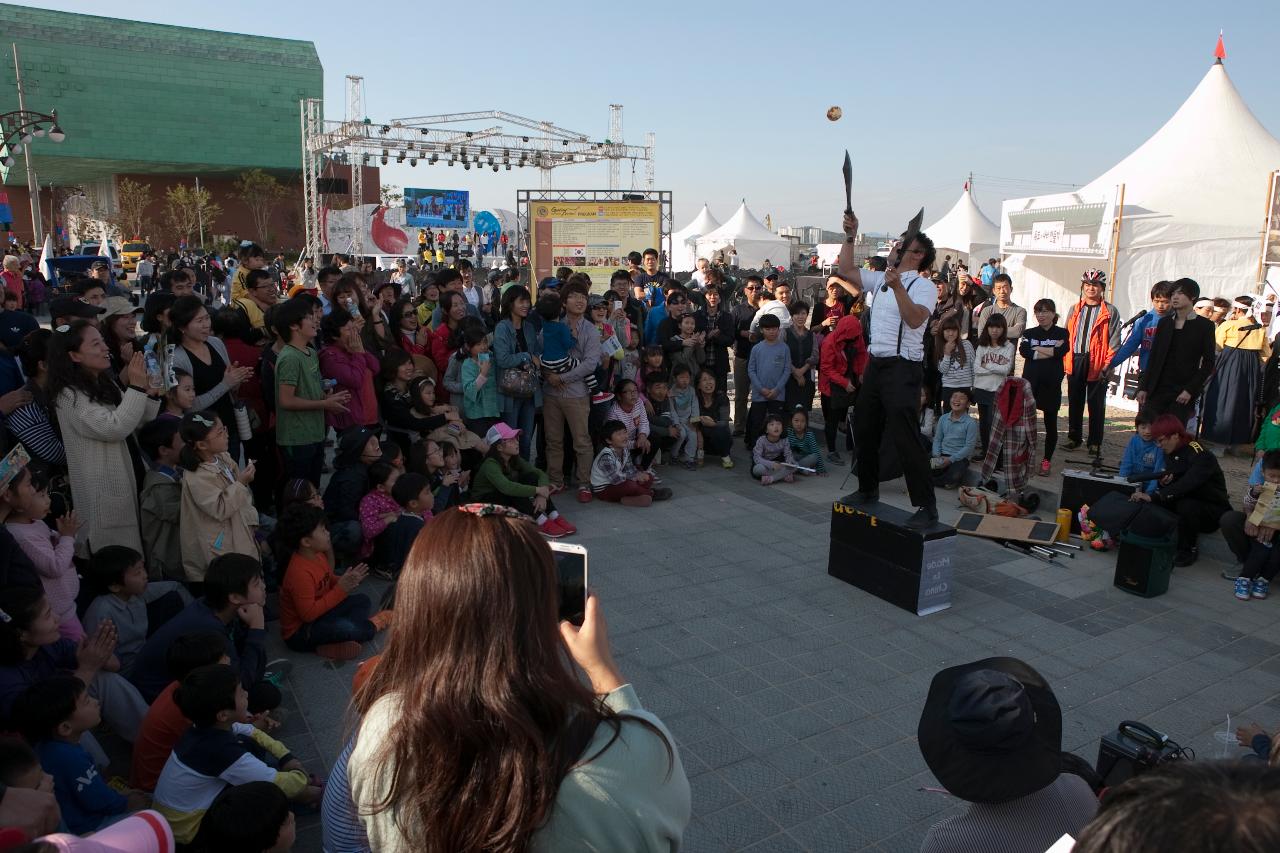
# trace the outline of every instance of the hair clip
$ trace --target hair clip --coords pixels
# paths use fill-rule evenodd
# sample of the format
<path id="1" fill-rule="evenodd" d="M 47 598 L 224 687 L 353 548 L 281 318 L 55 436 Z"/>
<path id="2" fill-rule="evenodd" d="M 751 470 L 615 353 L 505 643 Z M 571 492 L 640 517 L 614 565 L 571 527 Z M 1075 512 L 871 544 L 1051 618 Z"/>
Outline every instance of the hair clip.
<path id="1" fill-rule="evenodd" d="M 57 333 L 64 334 L 69 333 L 71 329 L 70 325 L 66 324 L 63 324 L 58 326 L 53 330 Z"/>
<path id="2" fill-rule="evenodd" d="M 480 517 L 499 516 L 519 520 L 534 522 L 532 517 L 511 507 L 499 504 L 487 503 L 468 503 L 457 507 L 459 511 Z"/>
<path id="3" fill-rule="evenodd" d="M 197 413 L 190 414 L 192 421 L 206 427 L 212 428 L 215 422 Z"/>

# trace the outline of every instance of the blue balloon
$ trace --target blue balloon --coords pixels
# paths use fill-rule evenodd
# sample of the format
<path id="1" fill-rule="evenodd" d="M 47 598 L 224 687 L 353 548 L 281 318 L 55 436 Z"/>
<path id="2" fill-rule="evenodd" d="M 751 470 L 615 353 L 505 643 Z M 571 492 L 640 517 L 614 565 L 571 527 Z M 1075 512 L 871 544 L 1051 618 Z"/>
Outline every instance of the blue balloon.
<path id="1" fill-rule="evenodd" d="M 501 226 L 499 221 L 495 215 L 489 211 L 479 211 L 475 213 L 473 221 L 473 231 L 479 234 L 492 235 L 500 235 L 501 231 Z"/>

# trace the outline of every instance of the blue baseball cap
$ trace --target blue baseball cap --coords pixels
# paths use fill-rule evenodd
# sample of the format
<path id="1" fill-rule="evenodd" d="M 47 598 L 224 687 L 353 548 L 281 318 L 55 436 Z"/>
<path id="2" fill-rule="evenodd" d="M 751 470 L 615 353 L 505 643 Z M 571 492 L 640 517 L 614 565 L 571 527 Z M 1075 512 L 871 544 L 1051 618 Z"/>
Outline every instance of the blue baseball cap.
<path id="1" fill-rule="evenodd" d="M 539 281 L 538 289 L 550 288 L 554 289 L 559 287 L 561 283 L 559 279 L 553 276 L 545 278 Z"/>

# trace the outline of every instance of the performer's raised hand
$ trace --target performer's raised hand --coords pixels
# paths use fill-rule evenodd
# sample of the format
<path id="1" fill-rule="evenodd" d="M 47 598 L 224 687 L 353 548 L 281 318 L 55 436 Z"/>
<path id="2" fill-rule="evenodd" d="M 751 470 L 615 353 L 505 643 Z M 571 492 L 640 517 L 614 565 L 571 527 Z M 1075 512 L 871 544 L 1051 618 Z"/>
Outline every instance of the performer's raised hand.
<path id="1" fill-rule="evenodd" d="M 896 290 L 901 287 L 901 277 L 897 267 L 890 267 L 885 271 L 884 285 L 892 289 Z"/>
<path id="2" fill-rule="evenodd" d="M 856 235 L 858 228 L 859 222 L 855 214 L 851 212 L 845 212 L 843 216 L 843 221 L 842 225 L 844 232 L 851 238 Z"/>

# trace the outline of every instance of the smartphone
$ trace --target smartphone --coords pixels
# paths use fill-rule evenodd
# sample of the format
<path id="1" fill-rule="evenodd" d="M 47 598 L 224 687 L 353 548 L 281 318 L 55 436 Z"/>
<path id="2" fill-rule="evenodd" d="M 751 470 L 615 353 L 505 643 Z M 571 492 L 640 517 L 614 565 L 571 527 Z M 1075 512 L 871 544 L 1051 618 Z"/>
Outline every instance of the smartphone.
<path id="1" fill-rule="evenodd" d="M 619 300 L 615 300 L 613 303 L 613 308 L 615 311 L 622 310 L 623 306 L 623 302 Z"/>
<path id="2" fill-rule="evenodd" d="M 559 606 L 559 619 L 581 627 L 585 617 L 585 608 L 588 591 L 588 553 L 586 548 L 581 545 L 552 541 L 550 545 L 556 565 Z"/>

